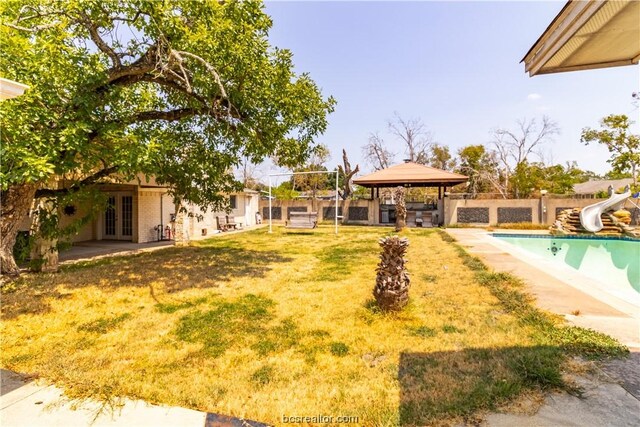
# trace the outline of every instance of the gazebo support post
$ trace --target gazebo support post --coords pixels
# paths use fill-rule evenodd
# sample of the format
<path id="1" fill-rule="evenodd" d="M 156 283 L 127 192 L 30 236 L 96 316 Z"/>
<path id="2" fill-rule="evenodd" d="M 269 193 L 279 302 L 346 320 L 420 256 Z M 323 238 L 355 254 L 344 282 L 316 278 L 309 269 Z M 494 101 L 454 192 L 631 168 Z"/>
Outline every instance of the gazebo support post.
<path id="1" fill-rule="evenodd" d="M 374 200 L 374 189 L 375 188 L 371 187 L 371 200 Z"/>

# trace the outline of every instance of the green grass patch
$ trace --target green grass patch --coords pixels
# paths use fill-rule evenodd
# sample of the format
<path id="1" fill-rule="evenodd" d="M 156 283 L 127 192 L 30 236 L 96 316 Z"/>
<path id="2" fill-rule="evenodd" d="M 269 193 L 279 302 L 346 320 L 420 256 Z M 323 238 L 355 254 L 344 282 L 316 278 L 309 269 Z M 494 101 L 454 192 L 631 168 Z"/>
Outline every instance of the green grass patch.
<path id="1" fill-rule="evenodd" d="M 455 245 L 459 255 L 465 265 L 476 273 L 476 280 L 482 285 L 488 288 L 491 292 L 500 302 L 505 311 L 517 316 L 521 323 L 534 328 L 533 338 L 540 344 L 560 347 L 569 354 L 577 355 L 590 359 L 599 359 L 626 356 L 629 351 L 627 347 L 621 344 L 615 339 L 605 334 L 589 329 L 559 324 L 552 316 L 537 308 L 532 297 L 522 291 L 523 285 L 520 279 L 506 273 L 490 272 L 479 258 L 471 256 L 459 245 Z M 451 241 L 450 237 L 447 233 L 439 231 L 441 238 L 446 241 Z M 559 375 L 560 364 L 556 363 L 557 374 Z M 548 367 L 553 364 L 548 363 L 544 365 Z M 540 385 L 548 384 L 544 382 Z"/>
<path id="2" fill-rule="evenodd" d="M 251 346 L 261 357 L 275 352 L 281 352 L 297 345 L 302 338 L 302 333 L 299 329 L 298 325 L 291 319 L 285 319 L 277 325 L 263 330 L 256 343 Z"/>
<path id="3" fill-rule="evenodd" d="M 426 282 L 431 283 L 435 283 L 437 280 L 437 276 L 432 274 L 426 274 L 422 277 Z"/>
<path id="4" fill-rule="evenodd" d="M 265 297 L 248 294 L 233 301 L 218 300 L 213 302 L 213 309 L 205 312 L 201 311 L 191 313 L 181 318 L 176 333 L 179 339 L 189 342 L 197 342 L 203 344 L 203 350 L 212 357 L 219 357 L 231 346 L 238 343 L 238 339 L 261 335 L 264 331 L 263 323 L 273 318 L 271 310 L 274 305 L 273 301 Z"/>
<path id="5" fill-rule="evenodd" d="M 204 304 L 208 299 L 204 297 L 202 298 L 197 298 L 192 301 L 188 301 L 177 303 L 160 303 L 156 304 L 156 308 L 159 312 L 167 314 L 171 314 L 184 309 L 195 307 L 199 305 Z"/>
<path id="6" fill-rule="evenodd" d="M 408 330 L 411 335 L 423 338 L 431 338 L 436 336 L 438 332 L 434 329 L 426 326 L 419 326 L 417 327 L 411 327 L 407 328 Z"/>
<path id="7" fill-rule="evenodd" d="M 264 386 L 270 383 L 274 378 L 274 373 L 275 371 L 272 365 L 264 365 L 255 371 L 251 376 L 251 381 L 258 386 Z"/>
<path id="8" fill-rule="evenodd" d="M 330 352 L 335 356 L 341 357 L 346 356 L 349 352 L 349 347 L 345 344 L 341 342 L 332 342 L 330 345 Z"/>
<path id="9" fill-rule="evenodd" d="M 443 332 L 447 334 L 458 333 L 463 333 L 464 331 L 465 330 L 456 327 L 456 326 L 448 324 L 446 324 L 441 327 L 441 328 Z"/>
<path id="10" fill-rule="evenodd" d="M 78 326 L 78 331 L 88 332 L 93 333 L 104 334 L 117 327 L 121 323 L 132 317 L 130 313 L 125 313 L 115 317 L 105 318 L 100 318 L 90 322 Z"/>
<path id="11" fill-rule="evenodd" d="M 354 265 L 361 261 L 361 256 L 371 252 L 372 248 L 370 244 L 353 241 L 350 245 L 346 246 L 342 244 L 329 247 L 322 251 L 318 257 L 320 264 L 314 273 L 313 280 L 324 281 L 340 280 L 349 275 Z"/>

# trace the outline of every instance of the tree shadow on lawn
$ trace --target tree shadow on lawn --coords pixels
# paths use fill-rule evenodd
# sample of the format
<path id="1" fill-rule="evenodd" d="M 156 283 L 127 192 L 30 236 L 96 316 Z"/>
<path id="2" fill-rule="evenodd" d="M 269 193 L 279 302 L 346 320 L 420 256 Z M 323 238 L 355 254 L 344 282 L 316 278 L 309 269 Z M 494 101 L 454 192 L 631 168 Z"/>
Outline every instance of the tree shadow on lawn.
<path id="1" fill-rule="evenodd" d="M 400 426 L 432 425 L 436 422 L 452 418 L 476 425 L 479 421 L 476 416 L 479 411 L 496 409 L 507 404 L 524 391 L 534 391 L 563 390 L 580 398 L 583 391 L 564 376 L 568 356 L 593 354 L 594 345 L 586 342 L 575 342 L 570 345 L 540 345 L 494 348 L 472 348 L 453 351 L 426 353 L 405 352 L 400 354 L 398 369 L 398 379 L 400 390 L 400 404 L 399 408 Z M 597 345 L 601 358 L 619 357 L 624 356 L 604 343 Z"/>
<path id="2" fill-rule="evenodd" d="M 104 290 L 126 287 L 148 287 L 154 299 L 154 290 L 172 293 L 195 288 L 214 288 L 237 279 L 263 277 L 272 269 L 272 264 L 290 262 L 294 259 L 272 251 L 260 251 L 227 246 L 225 247 L 189 247 L 173 248 L 147 253 L 117 257 L 112 257 L 63 266 L 60 272 L 55 274 L 26 274 L 15 282 L 12 289 L 3 289 L 1 319 L 11 319 L 22 314 L 47 312 L 49 309 L 48 298 L 67 298 L 71 295 L 58 286 L 71 289 L 96 286 Z"/>
<path id="3" fill-rule="evenodd" d="M 457 351 L 426 353 L 401 353 L 399 360 L 398 377 L 400 388 L 400 405 L 399 412 L 401 425 L 431 425 L 438 420 L 461 417 L 470 422 L 477 411 L 484 410 L 493 410 L 512 399 L 525 390 L 533 390 L 564 389 L 571 392 L 579 391 L 564 381 L 561 372 L 565 358 L 563 350 L 559 347 L 549 346 L 534 346 L 530 347 L 509 347 L 497 349 L 474 348 Z"/>

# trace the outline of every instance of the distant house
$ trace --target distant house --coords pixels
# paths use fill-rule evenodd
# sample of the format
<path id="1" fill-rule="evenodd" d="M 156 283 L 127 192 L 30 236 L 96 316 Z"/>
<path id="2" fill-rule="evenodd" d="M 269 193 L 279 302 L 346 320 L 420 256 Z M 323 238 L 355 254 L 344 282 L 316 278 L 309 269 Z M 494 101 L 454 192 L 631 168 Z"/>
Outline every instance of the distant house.
<path id="1" fill-rule="evenodd" d="M 607 192 L 609 185 L 613 187 L 614 191 L 617 191 L 623 188 L 627 185 L 633 185 L 633 178 L 627 178 L 625 179 L 611 180 L 594 180 L 574 185 L 573 190 L 576 195 L 594 195 L 603 192 Z"/>
<path id="2" fill-rule="evenodd" d="M 142 178 L 123 183 L 103 183 L 96 186 L 107 195 L 108 207 L 79 230 L 71 239 L 73 243 L 92 240 L 109 240 L 130 241 L 134 243 L 145 243 L 173 237 L 175 232 L 175 206 L 167 188 L 157 183 L 154 178 L 146 179 Z M 236 223 L 246 226 L 255 225 L 259 201 L 259 193 L 252 190 L 246 190 L 228 195 L 231 209 L 230 213 L 220 212 L 202 211 L 199 207 L 189 204 L 185 206 L 187 212 L 182 226 L 185 237 L 191 240 L 203 238 L 216 232 L 218 228 L 215 216 L 226 216 L 233 217 Z M 86 215 L 90 211 L 90 206 L 64 206 L 60 213 L 60 225 L 64 227 Z M 29 230 L 30 224 L 25 222 L 21 230 Z"/>

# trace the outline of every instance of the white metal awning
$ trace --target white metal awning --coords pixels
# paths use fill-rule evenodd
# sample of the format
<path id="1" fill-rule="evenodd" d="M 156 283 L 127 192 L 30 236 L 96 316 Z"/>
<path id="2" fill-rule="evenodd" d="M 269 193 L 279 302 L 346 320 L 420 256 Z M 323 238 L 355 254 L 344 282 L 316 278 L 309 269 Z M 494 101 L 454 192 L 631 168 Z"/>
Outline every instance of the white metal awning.
<path id="1" fill-rule="evenodd" d="M 638 64 L 640 57 L 640 0 L 570 0 L 559 13 L 521 61 L 525 63 L 525 70 L 531 77 L 541 74 Z"/>
<path id="2" fill-rule="evenodd" d="M 10 99 L 19 96 L 23 94 L 25 90 L 29 88 L 29 86 L 4 78 L 0 78 L 0 99 Z"/>

